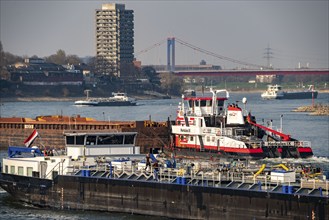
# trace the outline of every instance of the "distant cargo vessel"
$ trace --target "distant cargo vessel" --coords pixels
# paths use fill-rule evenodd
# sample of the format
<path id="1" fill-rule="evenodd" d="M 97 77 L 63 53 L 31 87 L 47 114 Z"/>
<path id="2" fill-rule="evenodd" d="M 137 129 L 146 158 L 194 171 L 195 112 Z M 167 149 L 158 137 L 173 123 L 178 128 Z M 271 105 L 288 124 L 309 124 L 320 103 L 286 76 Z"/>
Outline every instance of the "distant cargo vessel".
<path id="1" fill-rule="evenodd" d="M 283 91 L 281 86 L 279 85 L 268 85 L 268 86 L 267 90 L 263 93 L 261 95 L 262 98 L 265 99 L 313 99 L 317 98 L 318 92 L 319 91 L 314 90 L 314 86 L 312 85 L 311 84 L 307 90 L 293 91 Z"/>
<path id="2" fill-rule="evenodd" d="M 85 100 L 81 100 L 75 101 L 75 105 L 95 106 L 134 106 L 137 104 L 136 103 L 135 99 L 129 98 L 126 93 L 112 93 L 113 96 L 112 97 L 104 98 L 89 98 L 89 90 L 87 90 L 87 97 Z"/>

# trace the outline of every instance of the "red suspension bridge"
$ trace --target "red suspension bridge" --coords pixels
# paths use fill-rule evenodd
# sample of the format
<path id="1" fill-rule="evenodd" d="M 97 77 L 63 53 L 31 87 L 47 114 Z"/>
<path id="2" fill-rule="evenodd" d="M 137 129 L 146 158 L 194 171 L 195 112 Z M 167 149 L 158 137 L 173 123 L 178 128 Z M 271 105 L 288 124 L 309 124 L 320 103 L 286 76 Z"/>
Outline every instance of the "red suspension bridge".
<path id="1" fill-rule="evenodd" d="M 143 53 L 145 53 L 167 42 L 167 63 L 166 67 L 156 72 L 171 72 L 179 76 L 214 76 L 237 75 L 248 75 L 252 76 L 259 75 L 328 75 L 329 78 L 329 69 L 313 69 L 309 68 L 289 69 L 274 69 L 267 66 L 260 65 L 242 61 L 232 58 L 225 56 L 220 55 L 210 51 L 194 45 L 180 39 L 176 37 L 169 37 L 171 38 L 164 39 L 157 43 L 147 48 L 136 53 L 137 56 Z M 176 68 L 175 61 L 175 44 L 176 42 L 191 49 L 218 59 L 240 65 L 245 67 L 238 69 L 223 69 L 219 68 L 211 69 L 201 69 L 195 68 L 191 70 L 186 65 L 186 68 Z"/>

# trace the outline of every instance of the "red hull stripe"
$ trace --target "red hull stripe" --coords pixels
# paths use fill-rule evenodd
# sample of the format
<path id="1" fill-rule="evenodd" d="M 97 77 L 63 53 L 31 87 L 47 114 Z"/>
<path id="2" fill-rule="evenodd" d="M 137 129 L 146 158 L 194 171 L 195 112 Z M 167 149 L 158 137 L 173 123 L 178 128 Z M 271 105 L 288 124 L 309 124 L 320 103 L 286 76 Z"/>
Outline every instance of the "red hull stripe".
<path id="1" fill-rule="evenodd" d="M 309 147 L 301 147 L 297 148 L 298 150 L 298 152 L 303 153 L 312 153 L 312 149 Z"/>
<path id="2" fill-rule="evenodd" d="M 237 107 L 230 107 L 232 106 L 228 107 L 228 110 L 235 111 L 242 111 L 241 108 Z"/>
<path id="3" fill-rule="evenodd" d="M 220 147 L 220 150 L 227 152 L 242 153 L 247 153 L 258 154 L 256 153 L 262 154 L 263 152 L 264 151 L 260 148 L 253 149 L 241 148 L 234 148 L 224 147 Z"/>
<path id="4" fill-rule="evenodd" d="M 236 148 L 224 147 L 220 147 L 220 150 L 225 152 L 236 153 L 253 154 L 263 154 L 263 150 L 260 148 L 253 149 L 241 148 Z M 183 148 L 200 149 L 200 146 L 192 145 L 188 144 L 184 144 L 185 147 L 180 147 Z M 219 149 L 217 147 L 213 146 L 205 146 L 203 147 L 207 150 L 211 150 L 216 151 Z"/>

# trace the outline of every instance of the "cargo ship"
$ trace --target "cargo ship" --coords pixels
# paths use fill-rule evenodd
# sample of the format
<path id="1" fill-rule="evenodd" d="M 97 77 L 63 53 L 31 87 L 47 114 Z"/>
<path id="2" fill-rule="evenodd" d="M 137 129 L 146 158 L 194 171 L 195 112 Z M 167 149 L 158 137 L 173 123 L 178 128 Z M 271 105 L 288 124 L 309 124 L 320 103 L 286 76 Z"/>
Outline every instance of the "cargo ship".
<path id="1" fill-rule="evenodd" d="M 135 99 L 128 97 L 126 93 L 119 93 L 121 92 L 116 93 L 112 93 L 112 97 L 102 98 L 93 98 L 89 97 L 89 91 L 91 90 L 85 90 L 87 91 L 87 97 L 85 100 L 81 100 L 75 101 L 74 105 L 85 106 L 134 106 L 137 104 Z"/>
<path id="2" fill-rule="evenodd" d="M 245 106 L 244 110 L 235 103 L 227 103 L 230 93 L 226 90 L 217 90 L 209 89 L 212 95 L 199 97 L 190 96 L 186 97 L 183 95 L 177 111 L 176 123 L 172 127 L 172 133 L 174 136 L 173 146 L 177 153 L 194 154 L 199 154 L 207 153 L 216 156 L 223 156 L 243 158 L 252 158 L 254 159 L 279 157 L 284 158 L 304 158 L 313 156 L 310 142 L 298 140 L 293 138 L 289 135 L 282 132 L 282 129 L 276 130 L 271 126 L 267 127 L 256 122 L 256 118 L 246 111 L 247 98 L 243 98 L 242 102 Z"/>
<path id="3" fill-rule="evenodd" d="M 0 177 L 0 186 L 16 199 L 40 207 L 45 207 L 63 210 L 90 210 L 127 213 L 151 216 L 161 216 L 178 219 L 302 219 L 306 218 L 319 219 L 327 219 L 329 215 L 328 174 L 325 179 L 314 179 L 308 180 L 295 170 L 283 169 L 268 169 L 265 164 L 255 169 L 251 169 L 245 164 L 213 164 L 208 161 L 190 161 L 178 163 L 175 158 L 151 154 L 146 156 L 138 154 L 138 149 L 135 145 L 136 133 L 116 132 L 118 133 L 65 133 L 65 154 L 55 151 L 53 153 L 37 147 L 31 147 L 33 135 L 26 140 L 27 147 L 8 147 L 8 157 L 3 159 Z M 147 166 L 148 157 L 151 163 Z"/>
<path id="4" fill-rule="evenodd" d="M 318 95 L 318 91 L 314 90 L 314 86 L 312 85 L 311 84 L 307 90 L 289 91 L 283 91 L 281 86 L 279 85 L 268 85 L 268 86 L 267 90 L 263 93 L 261 95 L 262 98 L 265 99 L 316 99 Z"/>

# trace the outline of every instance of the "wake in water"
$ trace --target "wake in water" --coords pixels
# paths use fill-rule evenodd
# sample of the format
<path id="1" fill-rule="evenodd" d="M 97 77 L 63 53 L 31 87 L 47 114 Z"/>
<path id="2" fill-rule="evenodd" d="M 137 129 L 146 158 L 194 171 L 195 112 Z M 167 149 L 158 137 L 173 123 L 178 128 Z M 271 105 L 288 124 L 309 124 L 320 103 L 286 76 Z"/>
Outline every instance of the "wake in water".
<path id="1" fill-rule="evenodd" d="M 329 157 L 324 157 L 312 156 L 314 157 L 306 158 L 266 158 L 261 160 L 262 162 L 267 163 L 276 164 L 280 163 L 287 164 L 292 164 L 311 165 L 320 167 L 325 170 L 328 170 L 329 172 Z"/>

